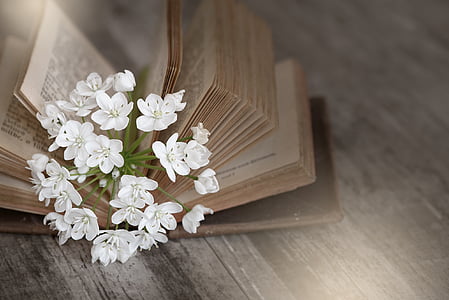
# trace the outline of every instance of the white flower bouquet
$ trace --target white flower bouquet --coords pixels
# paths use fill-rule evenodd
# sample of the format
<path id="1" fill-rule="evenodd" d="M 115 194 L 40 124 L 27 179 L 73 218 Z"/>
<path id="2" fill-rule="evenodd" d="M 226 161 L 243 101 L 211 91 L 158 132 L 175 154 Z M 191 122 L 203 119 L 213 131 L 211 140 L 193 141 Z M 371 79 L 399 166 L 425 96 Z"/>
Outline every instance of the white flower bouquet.
<path id="1" fill-rule="evenodd" d="M 27 163 L 38 199 L 48 206 L 53 200 L 54 210 L 45 216 L 44 223 L 58 231 L 59 244 L 64 244 L 68 239 L 79 240 L 83 238 L 93 242 L 91 253 L 93 262 L 99 260 L 104 266 L 116 261 L 125 262 L 138 251 L 167 242 L 166 231 L 177 228 L 177 222 L 173 214 L 185 211 L 181 224 L 187 232 L 195 233 L 206 213 L 213 214 L 212 210 L 201 205 L 197 205 L 190 209 L 170 194 L 154 180 L 146 176 L 148 169 L 164 170 L 174 184 L 177 175 L 191 178 L 198 193 L 202 194 L 218 192 L 219 187 L 214 171 L 208 167 L 198 176 L 189 175 L 191 171 L 204 167 L 208 164 L 211 153 L 204 145 L 208 142 L 209 132 L 201 123 L 192 128 L 192 136 L 179 138 L 178 133 L 173 133 L 166 143 L 155 141 L 147 148 L 144 142 L 149 132 L 165 130 L 177 120 L 177 113 L 183 110 L 187 103 L 182 102 L 184 91 L 165 95 L 164 99 L 151 93 L 145 99 L 137 99 L 133 93 L 136 83 L 133 73 L 125 70 L 103 80 L 99 74 L 91 73 L 85 81 L 79 81 L 67 100 L 61 100 L 45 104 L 45 114 L 37 114 L 38 119 L 53 141 L 49 148 L 50 153 L 64 147 L 63 156 L 64 164 L 43 154 L 35 154 Z M 96 209 L 98 202 L 108 196 L 108 212 L 104 230 L 100 230 Z M 157 190 L 172 201 L 158 203 L 150 192 Z M 133 126 L 142 132 L 133 135 Z M 83 197 L 79 192 L 89 190 Z"/>

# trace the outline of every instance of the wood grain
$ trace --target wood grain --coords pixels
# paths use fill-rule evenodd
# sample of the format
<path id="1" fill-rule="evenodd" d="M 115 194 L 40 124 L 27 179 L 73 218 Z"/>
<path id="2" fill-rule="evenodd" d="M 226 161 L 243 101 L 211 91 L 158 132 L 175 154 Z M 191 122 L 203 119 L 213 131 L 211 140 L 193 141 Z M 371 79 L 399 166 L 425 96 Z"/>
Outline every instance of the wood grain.
<path id="1" fill-rule="evenodd" d="M 293 56 L 300 60 L 308 76 L 310 93 L 324 95 L 329 101 L 338 184 L 346 218 L 338 224 L 239 235 L 172 241 L 148 253 L 142 253 L 125 265 L 117 264 L 106 268 L 90 264 L 88 243 L 80 242 L 58 247 L 51 237 L 8 234 L 0 234 L 0 297 L 7 299 L 42 299 L 57 298 L 78 299 L 125 298 L 197 299 L 449 299 L 449 219 L 448 101 L 449 89 L 449 2 L 441 0 L 355 1 L 300 0 L 264 1 L 246 0 L 250 8 L 267 20 L 273 30 L 277 59 Z M 136 42 L 136 27 L 104 26 L 128 18 L 131 24 L 145 23 L 152 11 L 145 11 L 145 1 L 135 1 L 137 8 L 125 5 L 124 1 L 98 2 L 99 9 L 88 9 L 85 1 L 67 1 L 77 20 L 84 20 L 84 28 L 104 53 L 120 67 L 131 61 L 137 66 L 139 54 L 146 52 L 146 46 Z M 186 11 L 191 13 L 195 2 L 185 1 Z M 132 35 L 119 34 L 128 27 Z M 92 17 L 97 12 L 101 17 Z"/>

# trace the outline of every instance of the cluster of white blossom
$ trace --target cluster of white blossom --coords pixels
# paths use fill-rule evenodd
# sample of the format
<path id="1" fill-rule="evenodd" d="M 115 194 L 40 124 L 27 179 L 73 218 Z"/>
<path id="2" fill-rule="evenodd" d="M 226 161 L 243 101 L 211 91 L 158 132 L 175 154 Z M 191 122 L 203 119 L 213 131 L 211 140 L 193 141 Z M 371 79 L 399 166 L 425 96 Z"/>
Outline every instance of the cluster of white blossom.
<path id="1" fill-rule="evenodd" d="M 94 243 L 91 251 L 93 263 L 98 260 L 105 265 L 117 261 L 125 262 L 140 249 L 149 249 L 167 241 L 166 230 L 174 230 L 178 224 L 173 214 L 186 212 L 182 219 L 183 228 L 188 232 L 195 233 L 206 213 L 212 214 L 213 210 L 197 204 L 191 210 L 160 187 L 156 181 L 145 176 L 142 170 L 146 168 L 164 170 L 172 182 L 176 182 L 176 174 L 193 179 L 195 189 L 199 194 L 214 193 L 220 189 L 213 169 L 207 168 L 197 176 L 189 175 L 191 171 L 208 165 L 211 153 L 205 145 L 210 134 L 201 123 L 192 128 L 192 136 L 179 139 L 178 133 L 174 133 L 166 143 L 156 141 L 147 149 L 141 145 L 147 133 L 166 129 L 177 120 L 177 113 L 183 110 L 186 104 L 182 102 L 184 90 L 161 97 L 151 93 L 144 99 L 133 99 L 132 93 L 136 85 L 133 73 L 126 70 L 102 79 L 98 73 L 90 73 L 86 80 L 79 81 L 67 99 L 46 103 L 43 114 L 38 113 L 37 118 L 54 141 L 49 148 L 50 153 L 62 147 L 64 161 L 73 161 L 73 166 L 65 166 L 43 154 L 34 154 L 27 163 L 31 173 L 31 181 L 39 200 L 48 206 L 54 198 L 54 211 L 45 216 L 44 223 L 49 224 L 51 229 L 58 231 L 59 244 L 63 244 L 70 238 L 77 240 L 84 238 Z M 99 220 L 94 210 L 106 192 L 110 192 L 109 209 L 105 230 L 99 230 Z M 158 203 L 151 192 L 157 190 L 174 201 Z M 142 133 L 131 141 L 129 135 L 132 121 Z M 79 193 L 87 187 L 87 196 Z M 158 159 L 161 166 L 150 162 Z M 85 202 L 91 198 L 90 206 Z M 114 223 L 115 229 L 108 229 Z M 137 111 L 142 115 L 136 117 Z"/>

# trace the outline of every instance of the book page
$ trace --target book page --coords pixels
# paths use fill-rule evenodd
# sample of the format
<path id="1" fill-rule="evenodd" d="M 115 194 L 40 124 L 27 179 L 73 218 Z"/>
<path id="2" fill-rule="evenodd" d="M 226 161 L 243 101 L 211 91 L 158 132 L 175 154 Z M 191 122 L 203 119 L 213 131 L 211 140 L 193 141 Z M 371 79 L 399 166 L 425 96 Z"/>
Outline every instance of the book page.
<path id="1" fill-rule="evenodd" d="M 19 71 L 20 64 L 26 51 L 26 42 L 15 37 L 11 36 L 6 39 L 0 62 L 0 97 L 2 97 L 2 101 L 0 101 L 0 149 L 18 156 L 25 159 L 31 158 L 32 154 L 38 152 L 47 152 L 50 141 L 46 132 L 41 127 L 37 119 L 30 117 L 29 113 L 22 105 L 12 94 Z"/>
<path id="2" fill-rule="evenodd" d="M 278 107 L 278 111 L 282 118 L 279 118 L 279 126 L 268 136 L 257 142 L 242 152 L 233 159 L 216 170 L 221 191 L 222 190 L 234 185 L 289 165 L 296 163 L 300 159 L 299 140 L 300 135 L 298 131 L 297 96 L 296 89 L 301 88 L 296 86 L 296 80 L 294 76 L 293 65 L 281 65 L 276 66 L 277 103 Z M 200 197 L 193 189 L 178 196 L 178 199 L 184 202 L 188 202 L 196 199 Z"/>
<path id="3" fill-rule="evenodd" d="M 112 67 L 108 63 L 80 31 L 75 26 L 57 5 L 52 1 L 48 1 L 44 11 L 40 27 L 38 31 L 27 70 L 20 88 L 19 96 L 25 103 L 26 107 L 32 107 L 34 113 L 38 111 L 42 111 L 45 102 L 64 99 L 68 98 L 70 91 L 75 88 L 77 81 L 85 79 L 90 72 L 97 72 L 104 78 L 114 72 Z"/>
<path id="4" fill-rule="evenodd" d="M 155 44 L 152 48 L 152 57 L 149 58 L 149 74 L 145 88 L 145 96 L 152 93 L 162 96 L 165 76 L 166 76 L 168 64 L 169 54 L 168 43 L 169 45 L 167 23 L 167 1 L 157 1 L 152 8 L 154 9 L 154 16 L 157 20 L 156 24 L 158 24 L 154 31 L 153 37 L 155 40 L 151 41 Z"/>

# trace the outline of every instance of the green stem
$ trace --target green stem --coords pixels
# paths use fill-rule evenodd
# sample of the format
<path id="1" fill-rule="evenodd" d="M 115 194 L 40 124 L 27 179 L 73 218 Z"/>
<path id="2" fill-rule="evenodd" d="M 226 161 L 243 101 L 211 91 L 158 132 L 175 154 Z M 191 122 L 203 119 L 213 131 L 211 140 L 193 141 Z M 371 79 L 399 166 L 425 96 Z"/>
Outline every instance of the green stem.
<path id="1" fill-rule="evenodd" d="M 153 152 L 152 148 L 148 148 L 148 149 L 132 154 L 130 157 L 143 155 L 148 153 L 152 153 Z"/>
<path id="2" fill-rule="evenodd" d="M 110 221 L 112 212 L 112 207 L 110 204 L 109 206 L 107 219 L 107 223 L 106 228 L 108 230 L 110 225 Z M 112 197 L 115 197 L 115 195 L 117 188 L 118 182 L 117 180 L 113 180 L 112 195 Z"/>
<path id="3" fill-rule="evenodd" d="M 189 175 L 185 175 L 184 177 L 190 178 L 194 180 L 198 180 L 198 177 L 197 176 Z"/>
<path id="4" fill-rule="evenodd" d="M 178 139 L 178 142 L 182 142 L 192 140 L 193 138 L 193 136 L 189 136 L 187 137 L 183 137 L 185 138 Z"/>
<path id="5" fill-rule="evenodd" d="M 172 200 L 181 205 L 187 213 L 188 212 L 192 210 L 190 209 L 183 204 L 183 203 L 178 200 L 173 196 L 169 193 L 160 187 L 156 188 Z"/>
<path id="6" fill-rule="evenodd" d="M 128 150 L 128 152 L 132 153 L 140 144 L 145 138 L 149 133 L 150 132 L 146 132 L 139 136 L 139 137 L 130 147 Z"/>
<path id="7" fill-rule="evenodd" d="M 97 183 L 96 187 L 91 190 L 86 196 L 87 197 L 84 197 L 82 201 L 78 206 L 78 207 L 82 207 L 80 206 L 83 205 L 86 200 L 89 199 L 92 194 L 95 193 L 96 189 L 97 191 L 100 186 Z"/>
<path id="8" fill-rule="evenodd" d="M 108 137 L 111 139 L 113 138 L 113 135 L 111 130 L 107 130 Z"/>
<path id="9" fill-rule="evenodd" d="M 87 122 L 86 121 L 84 116 L 82 117 L 81 118 L 83 123 Z"/>
<path id="10" fill-rule="evenodd" d="M 87 183 L 83 185 L 78 188 L 77 187 L 77 191 L 79 191 L 90 185 L 96 181 L 100 179 L 100 177 L 96 177 Z"/>
<path id="11" fill-rule="evenodd" d="M 127 221 L 125 224 L 125 230 L 128 230 L 129 228 L 129 224 Z"/>
<path id="12" fill-rule="evenodd" d="M 101 191 L 94 204 L 92 208 L 92 211 L 95 212 L 96 208 L 97 205 L 103 195 L 109 187 L 113 180 L 111 179 L 109 179 L 106 185 Z"/>
<path id="13" fill-rule="evenodd" d="M 131 156 L 127 158 L 127 161 L 140 161 L 145 160 L 143 161 L 149 160 L 153 160 L 157 158 L 156 156 L 148 155 L 142 155 L 138 156 Z"/>
<path id="14" fill-rule="evenodd" d="M 106 230 L 109 230 L 110 224 L 110 220 L 112 212 L 112 207 L 110 204 L 108 210 L 107 219 Z"/>
<path id="15" fill-rule="evenodd" d="M 165 168 L 157 166 L 146 164 L 138 162 L 133 163 L 137 166 L 140 166 L 148 169 L 163 170 L 165 171 Z"/>
<path id="16" fill-rule="evenodd" d="M 147 176 L 140 171 L 141 170 L 135 169 L 134 169 L 134 173 L 142 177 L 146 177 Z"/>

